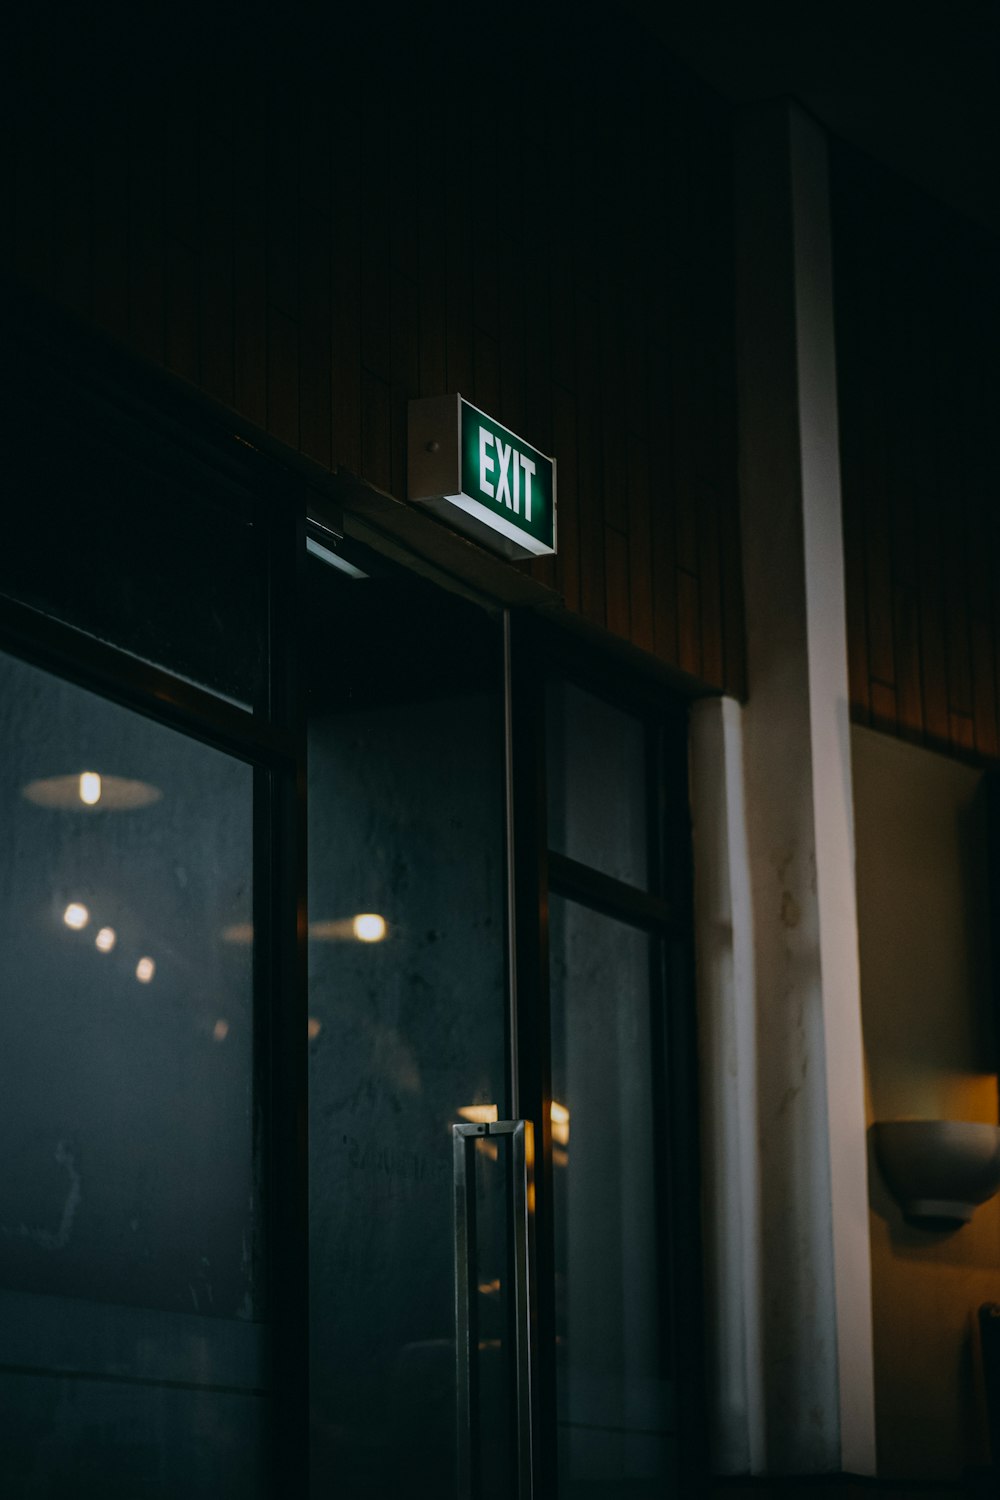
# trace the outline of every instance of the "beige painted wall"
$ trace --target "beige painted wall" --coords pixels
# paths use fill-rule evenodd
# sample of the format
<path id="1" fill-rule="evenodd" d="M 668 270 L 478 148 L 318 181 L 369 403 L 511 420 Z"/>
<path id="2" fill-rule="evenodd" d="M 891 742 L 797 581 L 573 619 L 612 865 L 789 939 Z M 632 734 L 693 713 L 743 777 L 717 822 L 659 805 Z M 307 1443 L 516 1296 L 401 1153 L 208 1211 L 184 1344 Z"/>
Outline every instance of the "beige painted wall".
<path id="1" fill-rule="evenodd" d="M 984 774 L 931 752 L 855 726 L 852 735 L 861 985 L 870 1120 L 916 1117 L 998 1122 L 998 1101 L 990 979 Z M 878 1472 L 895 1477 L 949 1478 L 987 1458 L 972 1325 L 980 1302 L 1000 1300 L 1000 1197 L 977 1210 L 970 1225 L 948 1234 L 907 1226 L 869 1152 Z"/>

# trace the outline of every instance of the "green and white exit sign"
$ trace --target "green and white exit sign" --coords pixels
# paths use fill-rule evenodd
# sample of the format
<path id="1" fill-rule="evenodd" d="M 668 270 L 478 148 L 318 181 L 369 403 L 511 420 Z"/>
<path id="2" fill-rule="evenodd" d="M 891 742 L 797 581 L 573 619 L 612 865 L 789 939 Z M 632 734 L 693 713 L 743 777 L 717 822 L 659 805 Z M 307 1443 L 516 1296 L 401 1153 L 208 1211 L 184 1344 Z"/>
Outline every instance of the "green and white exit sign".
<path id="1" fill-rule="evenodd" d="M 556 550 L 556 460 L 543 454 L 458 395 L 410 402 L 408 430 L 408 499 L 428 508 L 476 540 L 508 557 L 521 558 L 551 554 Z"/>

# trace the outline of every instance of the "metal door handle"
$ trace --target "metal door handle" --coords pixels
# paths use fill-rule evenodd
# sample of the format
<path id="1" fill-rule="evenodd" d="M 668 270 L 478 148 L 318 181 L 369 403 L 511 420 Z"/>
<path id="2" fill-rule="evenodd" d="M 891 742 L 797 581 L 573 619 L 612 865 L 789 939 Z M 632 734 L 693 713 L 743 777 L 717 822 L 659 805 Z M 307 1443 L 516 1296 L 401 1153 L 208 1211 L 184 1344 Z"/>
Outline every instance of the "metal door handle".
<path id="1" fill-rule="evenodd" d="M 477 1334 L 472 1272 L 476 1256 L 474 1148 L 477 1138 L 507 1136 L 511 1139 L 514 1180 L 514 1282 L 515 1304 L 516 1412 L 518 1459 L 518 1500 L 533 1500 L 533 1456 L 532 1441 L 530 1233 L 534 1201 L 534 1159 L 532 1123 L 526 1119 L 453 1125 L 455 1210 L 456 1367 L 458 1407 L 457 1457 L 458 1500 L 474 1500 L 474 1441 Z"/>

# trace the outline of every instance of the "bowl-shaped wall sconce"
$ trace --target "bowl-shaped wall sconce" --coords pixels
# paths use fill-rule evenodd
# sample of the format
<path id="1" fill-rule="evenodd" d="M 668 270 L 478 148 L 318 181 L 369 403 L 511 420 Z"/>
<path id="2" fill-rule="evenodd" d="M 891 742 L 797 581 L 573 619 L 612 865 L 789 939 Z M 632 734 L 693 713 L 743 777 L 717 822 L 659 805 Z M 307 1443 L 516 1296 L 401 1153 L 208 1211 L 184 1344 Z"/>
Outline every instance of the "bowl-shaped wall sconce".
<path id="1" fill-rule="evenodd" d="M 970 1221 L 974 1210 L 1000 1190 L 1000 1126 L 984 1123 L 935 1120 L 901 1120 L 876 1123 L 873 1128 L 876 1155 L 885 1180 L 907 1218 L 928 1228 L 956 1228 Z"/>

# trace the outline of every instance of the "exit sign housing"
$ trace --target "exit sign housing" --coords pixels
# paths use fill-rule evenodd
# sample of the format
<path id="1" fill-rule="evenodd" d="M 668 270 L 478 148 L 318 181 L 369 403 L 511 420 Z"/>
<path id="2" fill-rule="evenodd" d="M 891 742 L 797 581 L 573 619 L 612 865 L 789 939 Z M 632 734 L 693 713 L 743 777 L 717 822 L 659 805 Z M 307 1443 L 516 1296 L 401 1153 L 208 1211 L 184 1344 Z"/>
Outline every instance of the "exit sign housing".
<path id="1" fill-rule="evenodd" d="M 411 501 L 424 506 L 482 544 L 512 559 L 553 554 L 556 550 L 556 462 L 459 396 L 454 395 L 410 402 L 408 430 L 408 494 Z"/>

